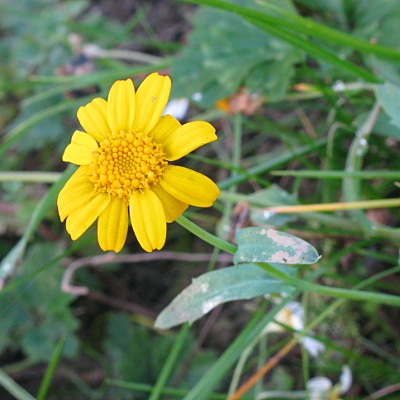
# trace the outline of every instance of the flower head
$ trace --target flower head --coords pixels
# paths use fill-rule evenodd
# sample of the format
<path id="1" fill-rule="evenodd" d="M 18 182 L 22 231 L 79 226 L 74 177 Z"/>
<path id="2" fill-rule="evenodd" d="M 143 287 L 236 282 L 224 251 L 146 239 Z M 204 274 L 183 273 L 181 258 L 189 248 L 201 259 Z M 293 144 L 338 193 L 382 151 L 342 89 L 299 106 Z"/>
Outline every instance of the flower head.
<path id="1" fill-rule="evenodd" d="M 279 311 L 275 317 L 275 321 L 279 323 L 272 322 L 268 324 L 264 331 L 265 333 L 280 332 L 284 330 L 284 329 L 280 324 L 286 325 L 290 327 L 294 330 L 298 332 L 302 331 L 304 328 L 304 312 L 303 308 L 301 304 L 297 302 L 289 302 L 286 306 Z M 301 343 L 305 349 L 312 357 L 316 357 L 325 350 L 325 345 L 321 342 L 309 336 L 305 336 L 300 339 Z"/>
<path id="2" fill-rule="evenodd" d="M 59 193 L 57 204 L 61 221 L 66 220 L 66 228 L 73 240 L 77 239 L 97 220 L 98 243 L 103 250 L 120 251 L 126 240 L 129 218 L 138 241 L 144 250 L 149 252 L 163 247 L 166 239 L 166 222 L 172 222 L 182 214 L 188 206 L 210 207 L 219 195 L 219 189 L 212 180 L 202 174 L 184 167 L 170 164 L 197 148 L 217 139 L 214 128 L 208 122 L 196 121 L 181 125 L 179 121 L 170 115 L 162 116 L 170 94 L 171 82 L 169 77 L 153 73 L 144 80 L 136 92 L 132 80 L 118 81 L 112 85 L 107 100 L 96 98 L 85 106 L 79 108 L 77 116 L 85 132 L 76 130 L 63 155 L 63 160 L 80 166 Z"/>
<path id="3" fill-rule="evenodd" d="M 332 381 L 328 378 L 322 376 L 318 376 L 311 379 L 307 382 L 307 388 L 309 392 L 309 396 L 310 400 L 325 400 L 327 399 L 332 400 L 336 399 L 339 400 L 341 394 L 345 393 L 351 388 L 352 384 L 352 373 L 350 368 L 346 365 L 342 366 L 342 371 L 339 382 L 335 385 L 333 385 Z"/>

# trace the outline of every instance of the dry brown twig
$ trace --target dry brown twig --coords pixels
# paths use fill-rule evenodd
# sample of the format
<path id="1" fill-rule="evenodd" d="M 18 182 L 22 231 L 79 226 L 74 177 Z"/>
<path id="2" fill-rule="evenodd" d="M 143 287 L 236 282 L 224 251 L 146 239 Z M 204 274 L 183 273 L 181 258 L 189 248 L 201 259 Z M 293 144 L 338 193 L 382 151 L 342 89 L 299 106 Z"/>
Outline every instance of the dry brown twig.
<path id="1" fill-rule="evenodd" d="M 212 255 L 208 253 L 200 253 L 196 254 L 179 252 L 164 251 L 160 252 L 120 255 L 111 252 L 103 255 L 83 258 L 73 261 L 67 268 L 65 272 L 61 283 L 61 287 L 64 292 L 72 294 L 76 296 L 87 296 L 90 291 L 88 287 L 84 286 L 77 286 L 72 284 L 73 276 L 77 269 L 87 266 L 97 266 L 107 264 L 114 262 L 119 263 L 128 263 L 147 262 L 157 260 L 170 260 L 188 262 L 203 262 L 210 261 Z M 228 254 L 220 254 L 217 259 L 218 262 L 232 262 L 232 255 Z"/>

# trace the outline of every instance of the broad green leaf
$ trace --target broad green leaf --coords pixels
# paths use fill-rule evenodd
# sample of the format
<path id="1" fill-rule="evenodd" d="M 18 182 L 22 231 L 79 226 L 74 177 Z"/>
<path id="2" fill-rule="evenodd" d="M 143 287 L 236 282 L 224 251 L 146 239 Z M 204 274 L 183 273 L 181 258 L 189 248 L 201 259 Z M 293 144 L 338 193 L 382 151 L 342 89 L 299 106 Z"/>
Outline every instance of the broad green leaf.
<path id="1" fill-rule="evenodd" d="M 242 229 L 237 231 L 236 238 L 238 249 L 234 256 L 234 263 L 259 262 L 276 263 L 289 264 L 311 264 L 317 262 L 320 257 L 315 248 L 305 241 L 295 236 L 268 228 L 251 227 Z"/>
<path id="2" fill-rule="evenodd" d="M 269 100 L 278 100 L 285 94 L 290 83 L 290 79 L 294 72 L 294 65 L 301 60 L 302 56 L 298 50 L 251 25 L 241 17 L 228 12 L 207 8 L 201 8 L 196 14 L 194 20 L 194 29 L 189 38 L 189 43 L 172 63 L 171 70 L 174 84 L 172 89 L 174 97 L 190 97 L 198 91 L 202 94 L 201 103 L 207 106 L 211 105 L 222 98 L 233 94 L 243 85 L 249 87 L 251 92 L 263 92 L 267 93 Z M 245 4 L 254 9 L 262 10 L 262 7 L 253 2 L 250 3 L 244 0 L 233 0 L 234 4 Z M 289 0 L 279 2 L 279 6 L 284 8 L 289 12 L 296 11 Z"/>
<path id="3" fill-rule="evenodd" d="M 206 273 L 193 280 L 192 284 L 185 289 L 163 310 L 156 320 L 155 324 L 156 328 L 163 329 L 167 329 L 185 322 L 193 322 L 209 312 L 218 305 L 231 301 L 247 299 L 270 293 L 292 292 L 292 287 L 282 283 L 254 264 L 243 264 L 236 267 L 227 267 L 219 270 Z"/>
<path id="4" fill-rule="evenodd" d="M 400 125 L 394 124 L 391 118 L 388 114 L 384 113 L 380 113 L 375 123 L 373 133 L 379 135 L 386 137 L 393 137 L 400 141 Z M 360 129 L 367 117 L 367 113 L 360 113 L 354 121 L 354 126 Z M 364 171 L 363 172 L 369 173 L 372 171 Z M 395 171 L 391 171 L 392 173 L 396 173 Z"/>
<path id="5" fill-rule="evenodd" d="M 400 33 L 398 29 L 398 24 L 400 12 L 400 2 L 396 0 L 383 1 L 379 2 L 372 2 L 369 0 L 352 0 L 353 18 L 354 18 L 355 28 L 354 33 L 358 36 L 362 37 L 372 42 L 382 46 L 387 46 L 396 49 L 400 49 Z"/>
<path id="6" fill-rule="evenodd" d="M 162 372 L 169 354 L 174 345 L 176 339 L 175 335 L 154 335 L 153 331 L 145 326 L 141 326 L 133 322 L 131 314 L 125 313 L 119 313 L 113 312 L 107 318 L 106 323 L 105 336 L 102 344 L 106 359 L 110 375 L 115 379 L 119 379 L 128 382 L 138 382 L 145 384 L 153 385 L 156 379 Z M 184 341 L 183 349 L 178 358 L 177 368 L 175 372 L 179 373 L 180 369 L 179 367 L 190 354 L 195 345 L 195 340 L 189 331 Z M 198 374 L 192 370 L 189 376 L 184 377 L 184 381 L 193 385 L 197 382 L 202 375 L 200 370 Z M 209 363 L 205 364 L 206 360 L 202 360 L 203 368 L 208 369 L 214 358 L 210 358 L 213 352 L 207 352 Z M 113 388 L 112 393 L 116 399 L 130 399 L 133 397 L 121 397 L 119 390 Z M 200 359 L 197 354 L 193 357 L 193 361 L 196 365 Z M 190 382 L 190 377 L 195 380 Z"/>
<path id="7" fill-rule="evenodd" d="M 295 17 L 290 18 L 291 13 L 286 13 L 285 18 L 277 18 L 271 15 L 257 11 L 247 7 L 242 7 L 231 2 L 216 0 L 186 0 L 198 4 L 207 5 L 221 9 L 230 11 L 238 14 L 255 26 L 259 28 L 266 33 L 292 46 L 293 51 L 302 51 L 321 61 L 327 62 L 329 64 L 369 82 L 381 82 L 381 80 L 373 73 L 363 68 L 336 55 L 337 51 L 329 51 L 322 47 L 313 43 L 305 34 L 309 35 L 313 33 L 318 37 L 324 36 L 324 38 L 334 39 L 333 42 L 345 45 L 351 43 L 350 47 L 359 48 L 360 43 L 356 39 L 350 40 L 351 36 L 345 35 L 346 40 L 344 40 L 340 32 L 333 35 L 331 30 L 323 29 L 323 25 L 317 27 L 311 22 L 304 21 L 300 18 Z M 396 59 L 400 58 L 400 53 L 396 52 L 391 49 L 383 48 L 379 48 L 379 53 L 389 54 Z M 373 48 L 369 43 L 362 41 L 361 47 L 369 53 L 374 53 Z"/>
<path id="8" fill-rule="evenodd" d="M 376 88 L 376 95 L 379 102 L 382 107 L 391 119 L 391 123 L 400 128 L 400 116 L 399 112 L 400 106 L 400 87 L 386 81 L 383 85 L 378 85 Z"/>

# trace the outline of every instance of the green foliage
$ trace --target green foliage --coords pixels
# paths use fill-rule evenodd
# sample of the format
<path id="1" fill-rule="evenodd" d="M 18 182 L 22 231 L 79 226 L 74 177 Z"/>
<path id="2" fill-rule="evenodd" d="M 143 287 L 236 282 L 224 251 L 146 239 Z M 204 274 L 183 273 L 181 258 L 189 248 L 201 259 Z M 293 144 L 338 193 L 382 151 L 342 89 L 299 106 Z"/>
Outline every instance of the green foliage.
<path id="1" fill-rule="evenodd" d="M 196 93 L 202 93 L 202 98 L 200 102 L 204 105 L 209 106 L 221 99 L 234 93 L 242 86 L 247 86 L 252 93 L 266 94 L 271 101 L 280 100 L 287 91 L 294 73 L 294 64 L 302 59 L 302 54 L 292 47 L 252 26 L 241 18 L 231 13 L 208 8 L 201 8 L 196 14 L 193 21 L 194 29 L 189 38 L 189 44 L 173 62 L 171 67 L 171 71 L 174 82 L 173 94 L 177 97 L 190 97 Z M 290 10 L 294 10 L 289 1 L 279 2 L 280 6 Z M 263 9 L 252 1 L 249 5 L 254 9 Z M 237 0 L 236 4 L 248 4 L 249 2 Z"/>
<path id="2" fill-rule="evenodd" d="M 400 103 L 400 87 L 397 86 L 388 82 L 383 85 L 377 86 L 376 91 L 377 98 L 380 104 L 390 118 L 390 123 L 400 128 L 400 120 L 398 111 Z"/>
<path id="3" fill-rule="evenodd" d="M 60 3 L 49 0 L 37 0 L 33 1 L 25 0 L 11 3 L 6 0 L 1 0 L 0 5 L 2 12 L 0 18 L 0 24 L 7 34 L 2 40 L 2 68 L 6 76 L 14 80 L 24 81 L 32 72 L 52 74 L 54 69 L 60 66 L 60 61 L 66 61 L 71 54 L 67 44 L 68 24 L 70 20 L 78 16 L 86 6 L 86 1 L 80 0 Z M 10 84 L 4 80 L 3 84 Z"/>
<path id="4" fill-rule="evenodd" d="M 285 264 L 291 265 L 296 264 L 315 264 L 320 258 L 315 248 L 305 241 L 292 235 L 274 230 L 269 228 L 246 228 L 237 231 L 236 240 L 238 244 L 238 249 L 235 254 L 234 259 L 235 263 L 252 262 L 265 262 Z"/>
<path id="5" fill-rule="evenodd" d="M 155 323 L 156 328 L 167 329 L 179 324 L 186 322 L 193 322 L 206 314 L 219 305 L 231 301 L 249 299 L 262 295 L 274 293 L 290 293 L 293 289 L 291 286 L 283 284 L 254 264 L 243 264 L 243 265 L 232 267 L 225 267 L 224 269 L 206 273 L 193 280 L 192 284 L 183 290 L 160 314 Z"/>
<path id="6" fill-rule="evenodd" d="M 0 170 L 0 235 L 0 356 L 4 369 L 0 371 L 0 397 L 33 398 L 28 391 L 42 398 L 79 398 L 157 399 L 173 397 L 189 400 L 228 399 L 228 395 L 267 363 L 277 363 L 243 398 L 311 398 L 306 385 L 313 376 L 324 376 L 337 383 L 344 364 L 351 368 L 354 385 L 341 398 L 379 397 L 380 391 L 397 384 L 400 372 L 399 335 L 398 249 L 400 242 L 398 199 L 400 119 L 400 68 L 400 1 L 340 0 L 325 1 L 309 0 L 186 0 L 201 6 L 155 0 L 141 8 L 138 2 L 35 0 L 0 0 Z M 40 172 L 62 171 L 61 154 L 77 126 L 76 109 L 96 96 L 104 96 L 112 81 L 129 77 L 139 81 L 153 69 L 173 75 L 173 97 L 202 98 L 190 109 L 187 119 L 210 121 L 217 128 L 218 141 L 198 150 L 187 162 L 188 166 L 201 161 L 202 172 L 217 181 L 222 193 L 214 208 L 200 211 L 193 206 L 170 227 L 165 253 L 141 254 L 131 233 L 121 255 L 96 258 L 93 234 L 73 248 L 56 213 L 56 197 L 70 171 L 48 190 L 46 185 L 56 179 L 41 178 Z M 71 45 L 70 34 L 82 34 L 82 44 L 107 50 L 102 58 L 89 60 L 93 71 L 85 75 L 57 76 L 56 69 L 69 65 L 79 50 Z M 67 265 L 76 260 L 91 267 L 75 274 L 72 283 L 88 286 L 89 295 L 77 299 L 59 288 Z M 251 96 L 232 99 L 246 104 L 256 99 L 256 109 L 231 116 L 214 107 L 217 101 L 235 94 L 244 86 Z M 333 202 L 329 211 L 278 213 L 273 206 L 312 205 Z M 315 358 L 307 355 L 304 339 L 312 337 L 323 343 L 326 349 Z M 336 210 L 335 203 L 370 201 L 381 208 Z M 89 86 L 99 91 L 79 98 L 68 98 L 73 90 L 83 93 Z M 295 300 L 302 312 L 295 316 L 288 305 Z M 168 329 L 187 322 L 178 333 L 153 328 Z M 283 359 L 288 343 L 291 347 L 289 364 Z M 150 61 L 142 65 L 133 49 Z M 4 171 L 21 173 L 10 178 Z M 271 326 L 280 332 L 268 333 Z"/>
<path id="7" fill-rule="evenodd" d="M 79 346 L 75 333 L 79 323 L 72 313 L 69 306 L 74 297 L 61 291 L 60 283 L 64 270 L 60 265 L 55 265 L 40 274 L 35 279 L 0 296 L 0 350 L 8 349 L 16 351 L 20 349 L 33 361 L 49 361 L 52 355 L 53 350 L 60 338 L 65 338 L 65 344 L 63 350 L 63 356 L 72 357 L 76 356 Z M 16 276 L 21 278 L 36 271 L 42 264 L 54 258 L 61 250 L 59 246 L 38 243 L 29 250 Z"/>
<path id="8" fill-rule="evenodd" d="M 139 382 L 143 384 L 153 384 L 161 372 L 176 339 L 173 335 L 161 336 L 156 336 L 148 329 L 134 324 L 128 314 L 120 313 L 113 313 L 108 318 L 106 335 L 103 344 L 110 377 L 128 382 Z M 215 360 L 214 353 L 205 351 L 194 355 L 193 368 L 188 376 L 181 382 L 181 386 L 188 386 L 192 383 L 197 381 L 202 374 Z M 191 351 L 195 345 L 194 339 L 190 334 L 184 341 L 183 351 L 179 355 L 173 370 L 173 374 L 169 380 L 171 384 L 182 372 L 180 367 L 190 355 Z M 121 399 L 132 399 L 132 394 L 126 391 L 122 391 L 116 388 L 110 388 L 109 393 Z M 134 398 L 147 398 L 138 392 Z"/>

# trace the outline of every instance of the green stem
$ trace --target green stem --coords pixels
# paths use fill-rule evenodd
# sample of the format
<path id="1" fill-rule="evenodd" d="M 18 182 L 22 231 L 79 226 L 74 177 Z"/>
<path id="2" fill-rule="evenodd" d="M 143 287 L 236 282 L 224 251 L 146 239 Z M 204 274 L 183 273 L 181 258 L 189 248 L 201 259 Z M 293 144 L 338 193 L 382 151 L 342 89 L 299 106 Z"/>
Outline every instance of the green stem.
<path id="1" fill-rule="evenodd" d="M 277 270 L 268 264 L 262 263 L 258 263 L 259 266 L 278 279 L 306 292 L 344 299 L 369 302 L 400 307 L 400 296 L 399 296 L 362 291 L 358 290 L 329 287 L 313 283 L 292 277 L 282 272 Z M 400 267 L 397 267 L 400 271 Z"/>
<path id="2" fill-rule="evenodd" d="M 181 329 L 177 338 L 175 341 L 161 372 L 153 389 L 149 398 L 149 400 L 158 400 L 163 393 L 168 380 L 170 376 L 177 361 L 179 355 L 183 347 L 190 329 L 190 324 L 185 324 Z"/>
<path id="3" fill-rule="evenodd" d="M 19 171 L 17 172 L 0 172 L 0 182 L 32 182 L 49 183 L 53 183 L 58 181 L 61 177 L 63 173 L 51 172 L 33 172 Z"/>
<path id="4" fill-rule="evenodd" d="M 239 360 L 234 370 L 229 389 L 228 394 L 228 398 L 232 396 L 235 391 L 236 391 L 239 384 L 240 378 L 244 369 L 246 363 L 250 355 L 257 343 L 259 339 L 258 336 L 242 353 L 240 356 Z"/>
<path id="5" fill-rule="evenodd" d="M 36 399 L 27 392 L 12 379 L 0 369 L 0 385 L 11 394 L 18 400 L 34 400 Z"/>
<path id="6" fill-rule="evenodd" d="M 206 231 L 197 225 L 192 222 L 182 215 L 175 221 L 183 227 L 207 243 L 211 244 L 211 245 L 220 249 L 227 252 L 227 253 L 234 254 L 238 247 Z"/>
<path id="7" fill-rule="evenodd" d="M 379 103 L 375 103 L 375 104 L 361 128 L 357 131 L 356 136 L 353 140 L 349 150 L 346 162 L 346 172 L 353 173 L 361 170 L 364 156 L 366 153 L 368 144 L 367 139 L 373 128 L 379 115 L 380 108 Z M 348 177 L 343 179 L 343 194 L 345 202 L 350 202 L 358 200 L 361 196 L 361 180 L 358 178 L 350 178 Z M 373 234 L 372 229 L 373 224 L 366 216 L 364 212 L 360 210 L 355 210 L 348 213 L 359 223 L 365 234 L 369 235 Z"/>
<path id="8" fill-rule="evenodd" d="M 112 387 L 115 387 L 131 391 L 135 391 L 145 393 L 150 393 L 152 390 L 152 386 L 148 384 L 139 383 L 133 382 L 129 382 L 113 379 L 106 378 L 105 384 Z M 185 389 L 181 389 L 166 387 L 161 391 L 165 396 L 174 397 L 181 399 L 186 395 L 189 391 Z M 209 400 L 226 400 L 226 394 L 222 393 L 213 393 L 209 395 Z M 247 396 L 242 398 L 242 400 L 249 400 L 254 398 Z"/>
<path id="9" fill-rule="evenodd" d="M 242 150 L 242 115 L 237 113 L 234 117 L 233 140 L 234 138 L 233 144 L 232 163 L 234 168 L 232 171 L 232 177 L 235 177 L 240 169 L 241 159 L 242 153 L 241 148 Z M 236 185 L 231 186 L 231 191 L 236 191 Z"/>
<path id="10" fill-rule="evenodd" d="M 400 179 L 400 172 L 396 171 L 379 170 L 369 171 L 356 171 L 352 172 L 344 171 L 336 171 L 330 170 L 328 171 L 310 170 L 290 171 L 280 170 L 275 171 L 271 171 L 270 174 L 274 176 L 286 176 L 299 177 L 321 179 L 332 179 L 353 178 L 357 178 L 369 180 L 370 179 Z"/>
<path id="11" fill-rule="evenodd" d="M 266 326 L 270 323 L 280 310 L 284 308 L 288 302 L 294 298 L 299 293 L 293 293 L 285 298 L 280 304 L 276 305 L 265 315 L 265 309 L 261 309 L 254 315 L 252 319 L 223 354 L 218 359 L 201 379 L 197 383 L 185 397 L 184 400 L 205 400 L 210 398 L 211 393 L 227 372 L 231 370 L 232 366 L 251 342 L 252 342 L 262 333 Z"/>
<path id="12" fill-rule="evenodd" d="M 47 394 L 51 383 L 52 378 L 54 375 L 57 366 L 59 362 L 64 345 L 65 341 L 65 337 L 61 337 L 58 342 L 54 351 L 51 359 L 42 382 L 37 396 L 37 400 L 45 400 Z"/>
<path id="13" fill-rule="evenodd" d="M 307 325 L 301 334 L 301 336 L 305 336 L 310 330 L 317 326 L 331 313 L 337 308 L 343 304 L 346 299 L 342 298 L 337 300 L 330 306 L 326 309 L 312 321 Z M 400 272 L 400 266 L 397 266 L 390 269 L 377 274 L 367 279 L 355 286 L 356 289 L 361 289 L 383 278 L 394 274 Z M 369 292 L 358 292 L 365 294 Z M 399 300 L 400 300 L 400 296 L 397 296 Z M 391 297 L 397 297 L 393 296 Z"/>

